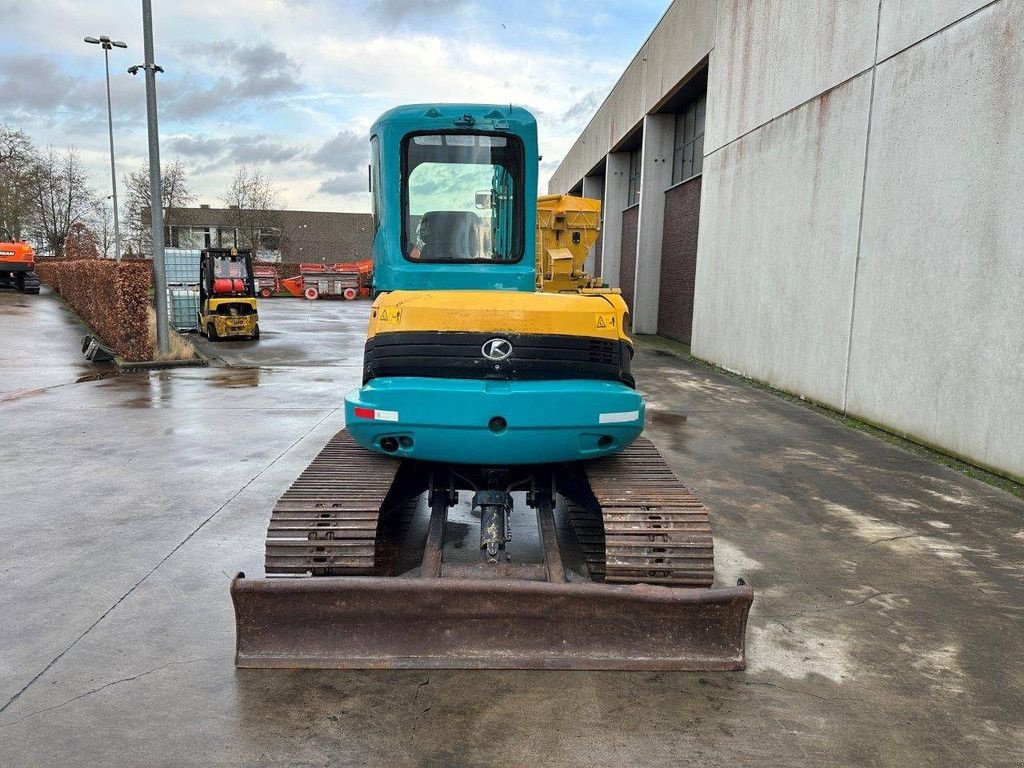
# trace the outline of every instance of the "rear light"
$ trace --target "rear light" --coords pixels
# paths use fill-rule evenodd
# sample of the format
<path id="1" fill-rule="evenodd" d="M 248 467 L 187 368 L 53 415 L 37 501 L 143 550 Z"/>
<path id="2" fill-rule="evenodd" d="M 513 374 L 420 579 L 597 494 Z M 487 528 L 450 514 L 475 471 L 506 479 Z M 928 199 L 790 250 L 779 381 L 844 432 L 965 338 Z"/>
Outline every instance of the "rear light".
<path id="1" fill-rule="evenodd" d="M 399 415 L 397 411 L 392 411 L 368 408 L 358 406 L 354 408 L 354 416 L 357 418 L 393 422 L 399 421 Z"/>

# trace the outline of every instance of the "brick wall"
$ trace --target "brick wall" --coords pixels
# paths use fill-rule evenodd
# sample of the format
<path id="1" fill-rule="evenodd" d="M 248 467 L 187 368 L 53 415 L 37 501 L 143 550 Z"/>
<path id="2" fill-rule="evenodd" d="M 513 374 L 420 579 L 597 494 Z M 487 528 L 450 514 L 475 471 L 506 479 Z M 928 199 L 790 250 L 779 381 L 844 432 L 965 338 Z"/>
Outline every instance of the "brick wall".
<path id="1" fill-rule="evenodd" d="M 620 265 L 620 286 L 623 298 L 632 313 L 632 307 L 635 282 L 637 235 L 639 205 L 635 205 L 623 211 L 622 218 L 622 235 Z"/>
<path id="2" fill-rule="evenodd" d="M 658 334 L 689 344 L 691 340 L 701 187 L 701 176 L 670 188 L 665 194 L 665 206 L 659 298 Z"/>

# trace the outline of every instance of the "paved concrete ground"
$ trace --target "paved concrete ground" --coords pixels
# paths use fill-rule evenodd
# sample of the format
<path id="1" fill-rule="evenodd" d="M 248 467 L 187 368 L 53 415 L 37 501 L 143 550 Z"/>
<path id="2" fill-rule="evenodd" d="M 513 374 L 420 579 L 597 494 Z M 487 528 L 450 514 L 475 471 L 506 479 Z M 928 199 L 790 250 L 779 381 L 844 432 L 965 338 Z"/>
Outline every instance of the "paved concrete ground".
<path id="1" fill-rule="evenodd" d="M 79 361 L 80 329 L 53 295 L 27 296 L 0 293 L 0 658 L 0 765 L 218 765 L 527 766 L 699 765 L 1017 766 L 1024 763 L 1024 502 L 802 408 L 670 356 L 641 352 L 634 368 L 650 399 L 650 434 L 679 473 L 712 508 L 722 583 L 745 575 L 755 586 L 747 672 L 726 674 L 236 671 L 232 665 L 234 627 L 227 585 L 236 570 L 259 572 L 264 530 L 273 502 L 342 423 L 342 394 L 358 382 L 366 303 L 263 301 L 261 342 L 217 345 L 217 353 L 233 366 L 131 374 L 79 382 L 95 369 Z"/>

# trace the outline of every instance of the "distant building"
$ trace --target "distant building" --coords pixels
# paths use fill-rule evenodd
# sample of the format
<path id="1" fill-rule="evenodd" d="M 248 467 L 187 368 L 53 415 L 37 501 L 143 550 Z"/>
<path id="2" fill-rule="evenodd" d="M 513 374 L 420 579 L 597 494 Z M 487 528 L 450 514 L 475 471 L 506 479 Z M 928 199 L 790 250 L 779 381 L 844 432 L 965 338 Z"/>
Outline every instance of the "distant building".
<path id="1" fill-rule="evenodd" d="M 257 256 L 260 260 L 290 263 L 315 262 L 330 263 L 370 258 L 373 234 L 371 214 L 283 210 L 269 213 L 259 227 L 261 241 Z M 238 230 L 238 211 L 230 208 L 218 208 L 202 205 L 198 207 L 179 208 L 169 212 L 165 235 L 167 246 L 178 248 L 239 247 L 247 243 Z"/>

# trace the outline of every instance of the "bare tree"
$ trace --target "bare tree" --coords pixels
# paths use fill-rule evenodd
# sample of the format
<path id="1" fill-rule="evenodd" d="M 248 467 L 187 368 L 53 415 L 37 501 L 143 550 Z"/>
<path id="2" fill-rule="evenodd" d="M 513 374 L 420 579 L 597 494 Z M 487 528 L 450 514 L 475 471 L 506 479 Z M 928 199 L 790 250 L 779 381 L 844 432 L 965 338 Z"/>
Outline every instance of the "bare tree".
<path id="1" fill-rule="evenodd" d="M 95 239 L 96 246 L 100 256 L 104 258 L 113 258 L 115 253 L 112 209 L 109 197 L 104 199 L 98 199 L 91 215 L 89 225 Z M 122 237 L 122 242 L 126 238 Z"/>
<path id="2" fill-rule="evenodd" d="M 148 168 L 141 168 L 126 175 L 123 180 L 126 221 L 125 232 L 129 247 L 139 254 L 146 253 L 150 250 L 151 237 L 149 216 L 150 200 L 150 189 Z M 163 167 L 161 183 L 165 226 L 181 223 L 178 219 L 180 209 L 187 206 L 193 199 L 184 165 L 177 159 Z"/>
<path id="3" fill-rule="evenodd" d="M 32 223 L 38 239 L 52 255 L 59 257 L 64 255 L 66 242 L 73 225 L 88 218 L 96 203 L 96 194 L 88 185 L 76 151 L 72 147 L 59 154 L 51 147 L 39 153 L 33 166 L 31 183 Z"/>
<path id="4" fill-rule="evenodd" d="M 140 169 L 126 174 L 122 181 L 123 190 L 122 195 L 124 215 L 121 220 L 122 237 L 125 241 L 125 249 L 139 255 L 148 251 L 150 242 L 150 226 L 148 213 L 150 201 L 149 178 L 147 169 Z"/>
<path id="5" fill-rule="evenodd" d="M 280 220 L 278 214 L 280 207 L 280 188 L 259 170 L 240 167 L 236 171 L 226 191 L 221 198 L 224 203 L 232 212 L 234 223 L 238 231 L 239 246 L 251 248 L 255 253 L 279 239 Z M 271 230 L 276 233 L 269 237 L 266 230 Z"/>
<path id="6" fill-rule="evenodd" d="M 32 195 L 33 172 L 36 159 L 33 145 L 30 139 L 23 131 L 0 123 L 0 240 L 9 236 L 19 238 L 26 234 L 33 215 Z"/>

